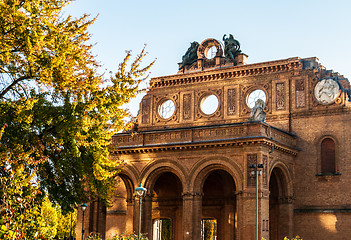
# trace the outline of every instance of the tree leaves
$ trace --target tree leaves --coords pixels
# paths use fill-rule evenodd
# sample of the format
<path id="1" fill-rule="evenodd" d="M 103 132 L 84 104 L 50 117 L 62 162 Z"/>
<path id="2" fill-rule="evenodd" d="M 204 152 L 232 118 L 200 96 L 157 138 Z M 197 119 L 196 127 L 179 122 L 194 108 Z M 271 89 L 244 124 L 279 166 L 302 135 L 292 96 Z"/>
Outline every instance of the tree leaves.
<path id="1" fill-rule="evenodd" d="M 154 62 L 142 67 L 142 61 L 146 54 L 145 48 L 130 62 L 132 52 L 128 51 L 124 60 L 119 66 L 115 74 L 111 74 L 110 78 L 104 78 L 104 74 L 98 74 L 99 65 L 93 55 L 88 28 L 96 20 L 84 14 L 81 18 L 63 17 L 62 10 L 72 0 L 35 0 L 29 1 L 5 0 L 0 3 L 0 127 L 4 125 L 0 148 L 3 165 L 15 170 L 17 166 L 23 166 L 23 172 L 27 173 L 36 172 L 41 189 L 50 193 L 51 200 L 60 204 L 64 211 L 68 211 L 78 204 L 94 198 L 99 198 L 107 203 L 115 185 L 114 178 L 121 168 L 121 162 L 109 159 L 109 148 L 112 136 L 127 126 L 126 118 L 130 114 L 121 107 L 138 93 L 140 83 L 148 77 L 147 73 Z"/>

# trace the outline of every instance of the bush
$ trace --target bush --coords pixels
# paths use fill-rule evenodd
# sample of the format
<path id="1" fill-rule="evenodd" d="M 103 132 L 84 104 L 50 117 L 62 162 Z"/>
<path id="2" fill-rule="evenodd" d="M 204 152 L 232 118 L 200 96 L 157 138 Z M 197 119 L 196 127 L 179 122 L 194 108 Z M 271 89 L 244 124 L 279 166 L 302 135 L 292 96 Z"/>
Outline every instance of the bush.
<path id="1" fill-rule="evenodd" d="M 135 234 L 127 234 L 129 235 L 122 234 L 117 234 L 109 240 L 138 240 L 138 236 Z M 87 239 L 88 240 L 102 240 L 99 233 L 90 233 L 90 234 Z M 148 240 L 148 238 L 144 235 L 146 234 L 142 234 L 141 236 L 141 240 Z"/>

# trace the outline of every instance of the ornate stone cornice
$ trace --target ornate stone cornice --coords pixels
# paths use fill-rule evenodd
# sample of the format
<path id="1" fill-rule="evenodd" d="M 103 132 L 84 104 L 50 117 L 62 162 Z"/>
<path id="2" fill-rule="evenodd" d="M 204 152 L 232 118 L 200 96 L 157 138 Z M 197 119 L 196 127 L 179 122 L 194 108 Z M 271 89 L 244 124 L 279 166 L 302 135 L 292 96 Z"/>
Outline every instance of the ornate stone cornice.
<path id="1" fill-rule="evenodd" d="M 164 151 L 172 151 L 211 148 L 239 147 L 250 145 L 264 145 L 271 149 L 270 151 L 277 150 L 294 156 L 298 153 L 295 136 L 280 130 L 272 127 L 267 124 L 260 122 L 245 122 L 247 123 L 208 126 L 204 127 L 197 127 L 178 129 L 172 129 L 118 134 L 113 137 L 113 143 L 111 149 L 111 153 L 116 154 L 125 154 L 144 153 Z"/>
<path id="2" fill-rule="evenodd" d="M 151 80 L 150 87 L 151 89 L 155 88 L 164 87 L 187 84 L 209 81 L 214 81 L 231 78 L 242 77 L 254 76 L 258 75 L 285 72 L 293 70 L 302 70 L 302 64 L 300 58 L 296 57 L 287 59 L 267 62 L 252 64 L 222 68 L 217 69 L 213 70 L 190 73 L 180 74 L 154 78 Z"/>
<path id="3" fill-rule="evenodd" d="M 166 144 L 162 146 L 158 145 L 141 147 L 117 147 L 112 150 L 111 149 L 111 153 L 119 155 L 120 154 L 125 154 L 146 153 L 168 151 L 184 150 L 201 149 L 207 148 L 232 147 L 241 147 L 251 145 L 264 145 L 278 151 L 282 152 L 296 156 L 300 149 L 283 145 L 271 140 L 261 136 L 256 136 L 251 139 L 248 137 L 244 140 L 242 139 L 234 140 L 231 142 L 227 142 L 215 141 L 217 142 L 206 141 L 199 143 L 194 143 L 190 144 L 188 143 L 170 144 Z"/>

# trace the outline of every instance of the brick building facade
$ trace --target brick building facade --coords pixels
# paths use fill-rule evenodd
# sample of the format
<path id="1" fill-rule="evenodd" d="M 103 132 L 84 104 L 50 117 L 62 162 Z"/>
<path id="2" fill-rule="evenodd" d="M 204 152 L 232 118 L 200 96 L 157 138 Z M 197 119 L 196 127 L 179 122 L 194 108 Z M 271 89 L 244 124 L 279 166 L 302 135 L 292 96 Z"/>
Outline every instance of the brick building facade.
<path id="1" fill-rule="evenodd" d="M 317 58 L 293 58 L 247 65 L 247 56 L 238 50 L 233 59 L 228 53 L 227 46 L 214 39 L 207 39 L 196 47 L 196 60 L 181 65 L 178 74 L 152 79 L 150 89 L 140 104 L 138 123 L 135 130 L 114 136 L 111 157 L 123 160 L 125 165 L 120 175 L 121 180 L 112 207 L 106 208 L 98 201 L 90 203 L 85 216 L 85 232 L 97 231 L 109 238 L 116 232 L 125 233 L 138 232 L 138 202 L 135 197 L 134 189 L 141 183 L 148 189 L 143 202 L 141 230 L 152 239 L 161 239 L 162 234 L 174 239 L 201 239 L 212 230 L 218 239 L 254 240 L 256 232 L 256 176 L 252 165 L 264 164 L 258 179 L 258 239 L 276 240 L 299 235 L 305 239 L 348 239 L 351 234 L 351 158 L 351 121 L 350 84 L 342 75 L 326 69 L 319 63 Z M 265 122 L 250 120 L 250 114 L 258 97 L 264 101 Z M 77 236 L 80 240 L 82 213 L 78 212 Z"/>

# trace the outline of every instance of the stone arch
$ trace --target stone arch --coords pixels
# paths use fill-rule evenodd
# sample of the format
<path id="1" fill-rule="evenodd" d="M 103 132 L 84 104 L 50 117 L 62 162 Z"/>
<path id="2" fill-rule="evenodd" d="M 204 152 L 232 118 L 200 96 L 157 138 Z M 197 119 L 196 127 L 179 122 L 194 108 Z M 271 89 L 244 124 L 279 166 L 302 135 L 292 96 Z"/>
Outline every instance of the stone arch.
<path id="1" fill-rule="evenodd" d="M 239 166 L 231 159 L 224 157 L 211 157 L 204 159 L 194 166 L 190 175 L 191 177 L 189 187 L 192 191 L 198 208 L 196 217 L 196 221 L 201 223 L 202 234 L 206 233 L 205 232 L 206 221 L 214 221 L 216 224 L 216 237 L 220 239 L 233 239 L 237 230 L 238 208 L 238 203 L 237 192 L 240 192 L 243 188 L 243 176 Z M 195 234 L 200 237 L 200 231 Z"/>
<path id="2" fill-rule="evenodd" d="M 151 239 L 152 239 L 155 233 L 155 224 L 160 220 L 169 219 L 170 225 L 168 230 L 171 233 L 172 239 L 181 239 L 182 235 L 182 219 L 183 207 L 182 194 L 188 178 L 185 169 L 176 162 L 171 160 L 163 161 L 165 160 L 158 160 L 148 165 L 141 173 L 141 177 L 143 184 L 147 189 L 148 194 L 145 200 L 144 220 L 145 224 L 144 229 L 146 229 Z"/>
<path id="3" fill-rule="evenodd" d="M 117 175 L 120 176 L 122 180 L 126 186 L 128 190 L 128 199 L 132 199 L 133 198 L 134 190 L 138 184 L 138 176 L 140 175 L 138 171 L 134 166 L 128 165 L 124 165 L 121 172 Z"/>
<path id="4" fill-rule="evenodd" d="M 270 169 L 269 174 L 269 224 L 269 240 L 278 240 L 290 235 L 292 231 L 292 226 L 293 210 L 292 205 L 293 189 L 292 176 L 291 171 L 287 165 L 279 161 L 274 163 Z"/>
<path id="5" fill-rule="evenodd" d="M 215 170 L 223 170 L 229 173 L 232 177 L 234 181 L 236 187 L 236 191 L 242 191 L 243 187 L 243 170 L 235 162 L 228 158 L 224 157 L 209 157 L 211 158 L 206 158 L 197 163 L 192 169 L 189 175 L 190 176 L 189 183 L 189 188 L 195 192 L 201 192 L 202 187 L 206 178 L 209 174 Z"/>
<path id="6" fill-rule="evenodd" d="M 186 187 L 188 179 L 188 176 L 186 171 L 184 167 L 179 164 L 175 161 L 171 160 L 163 161 L 165 160 L 157 160 L 159 161 L 155 161 L 148 165 L 142 170 L 140 179 L 144 186 L 149 190 L 153 189 L 153 186 L 155 182 L 162 173 L 166 172 L 170 172 L 176 175 L 179 179 L 182 185 L 183 190 L 183 192 Z"/>
<path id="7" fill-rule="evenodd" d="M 217 51 L 216 53 L 216 57 L 222 57 L 223 55 L 223 47 L 221 43 L 217 40 L 212 38 L 211 38 L 204 40 L 199 46 L 197 51 L 197 55 L 199 59 L 201 59 L 205 58 L 206 51 L 213 46 L 216 47 Z"/>
<path id="8" fill-rule="evenodd" d="M 279 176 L 281 180 L 281 182 L 280 187 L 286 197 L 291 196 L 289 197 L 293 196 L 293 184 L 292 173 L 292 169 L 288 169 L 290 168 L 284 163 L 280 161 L 275 161 L 271 167 L 270 167 L 268 176 L 269 176 L 268 182 L 268 186 L 269 186 L 271 179 L 272 173 L 274 169 L 279 169 Z"/>

